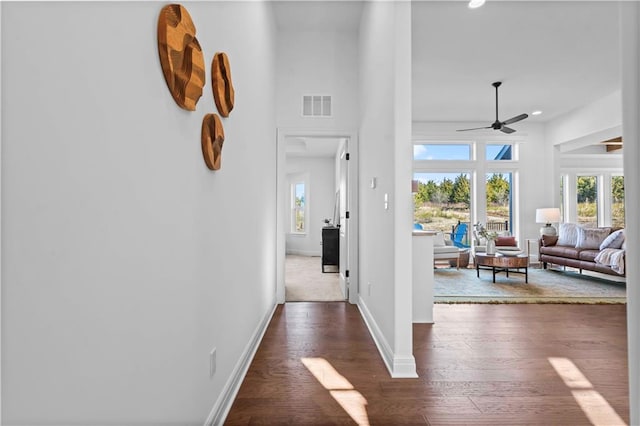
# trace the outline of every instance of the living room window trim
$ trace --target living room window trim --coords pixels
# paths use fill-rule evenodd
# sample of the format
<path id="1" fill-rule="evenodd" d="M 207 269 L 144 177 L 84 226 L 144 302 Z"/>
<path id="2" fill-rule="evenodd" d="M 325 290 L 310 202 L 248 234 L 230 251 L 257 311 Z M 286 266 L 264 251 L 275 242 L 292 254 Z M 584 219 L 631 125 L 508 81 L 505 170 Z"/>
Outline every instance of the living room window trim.
<path id="1" fill-rule="evenodd" d="M 511 140 L 500 140 L 501 138 L 472 139 L 464 141 L 458 138 L 449 140 L 442 138 L 420 138 L 413 139 L 413 145 L 446 144 L 453 144 L 458 145 L 466 143 L 470 144 L 471 160 L 413 160 L 413 173 L 469 173 L 470 179 L 470 223 L 485 222 L 487 217 L 486 200 L 486 173 L 511 173 L 513 181 L 511 191 L 512 216 L 510 233 L 518 238 L 520 221 L 519 172 L 520 163 L 519 152 L 521 139 L 515 138 Z M 486 144 L 497 144 L 512 145 L 512 160 L 486 160 Z"/>

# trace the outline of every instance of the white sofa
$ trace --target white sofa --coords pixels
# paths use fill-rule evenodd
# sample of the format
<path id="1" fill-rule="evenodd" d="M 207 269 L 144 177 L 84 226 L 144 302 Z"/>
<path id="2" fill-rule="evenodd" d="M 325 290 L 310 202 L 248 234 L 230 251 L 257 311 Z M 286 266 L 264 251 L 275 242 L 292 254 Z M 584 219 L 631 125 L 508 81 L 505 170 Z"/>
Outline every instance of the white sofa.
<path id="1" fill-rule="evenodd" d="M 438 232 L 434 237 L 434 266 L 436 261 L 441 260 L 456 260 L 456 268 L 459 269 L 460 265 L 460 255 L 469 249 L 456 248 L 450 240 L 445 240 L 443 232 Z"/>

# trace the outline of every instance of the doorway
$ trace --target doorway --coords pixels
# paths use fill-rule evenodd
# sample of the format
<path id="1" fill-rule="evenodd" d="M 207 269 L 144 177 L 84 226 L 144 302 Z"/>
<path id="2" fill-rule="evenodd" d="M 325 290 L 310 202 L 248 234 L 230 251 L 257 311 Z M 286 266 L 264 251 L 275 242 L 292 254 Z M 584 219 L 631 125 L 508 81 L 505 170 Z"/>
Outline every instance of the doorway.
<path id="1" fill-rule="evenodd" d="M 350 184 L 358 174 L 354 160 L 355 136 L 352 132 L 324 132 L 292 131 L 279 129 L 277 137 L 277 226 L 276 286 L 278 303 L 289 301 L 344 301 L 357 302 L 357 239 L 356 234 L 357 202 L 356 185 Z"/>

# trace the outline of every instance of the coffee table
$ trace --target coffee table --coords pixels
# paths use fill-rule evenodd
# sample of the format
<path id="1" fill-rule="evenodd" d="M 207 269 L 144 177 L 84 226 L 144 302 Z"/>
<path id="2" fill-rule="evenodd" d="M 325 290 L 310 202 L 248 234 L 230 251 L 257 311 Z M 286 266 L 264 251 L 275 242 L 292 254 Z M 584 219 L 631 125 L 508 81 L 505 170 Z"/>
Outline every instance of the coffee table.
<path id="1" fill-rule="evenodd" d="M 475 256 L 475 261 L 478 279 L 480 269 L 490 269 L 493 273 L 493 283 L 495 283 L 495 279 L 496 273 L 505 272 L 507 277 L 509 276 L 509 272 L 523 274 L 525 275 L 525 283 L 528 283 L 528 263 L 529 257 L 525 254 L 519 254 L 514 256 L 497 253 L 493 255 L 489 255 L 485 253 L 477 253 Z M 524 268 L 524 272 L 520 270 Z"/>

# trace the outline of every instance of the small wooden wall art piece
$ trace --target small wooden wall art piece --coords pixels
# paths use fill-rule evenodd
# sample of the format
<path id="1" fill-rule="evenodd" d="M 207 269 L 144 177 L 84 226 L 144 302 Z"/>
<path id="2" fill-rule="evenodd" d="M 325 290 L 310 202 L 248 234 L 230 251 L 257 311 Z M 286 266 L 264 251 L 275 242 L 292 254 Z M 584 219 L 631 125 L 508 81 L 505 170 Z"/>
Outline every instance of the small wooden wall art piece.
<path id="1" fill-rule="evenodd" d="M 228 117 L 234 106 L 234 100 L 235 94 L 232 82 L 229 61 L 227 55 L 223 52 L 217 52 L 213 57 L 211 69 L 213 94 L 216 106 L 221 116 Z"/>
<path id="2" fill-rule="evenodd" d="M 192 111 L 196 109 L 196 105 L 202 94 L 205 78 L 205 71 L 204 58 L 201 47 L 195 36 L 196 28 L 187 10 L 179 4 L 171 4 L 162 8 L 158 22 L 158 45 L 161 65 L 166 82 L 174 99 L 180 107 Z"/>
<path id="3" fill-rule="evenodd" d="M 208 114 L 203 118 L 201 134 L 201 141 L 204 160 L 208 168 L 212 170 L 219 170 L 221 166 L 221 153 L 224 140 L 224 130 L 220 119 L 217 114 Z"/>

